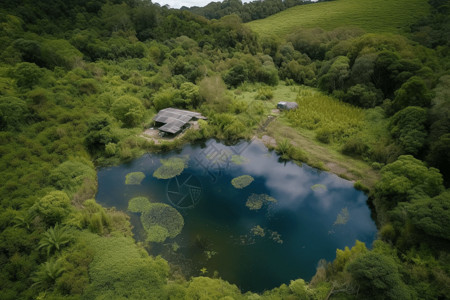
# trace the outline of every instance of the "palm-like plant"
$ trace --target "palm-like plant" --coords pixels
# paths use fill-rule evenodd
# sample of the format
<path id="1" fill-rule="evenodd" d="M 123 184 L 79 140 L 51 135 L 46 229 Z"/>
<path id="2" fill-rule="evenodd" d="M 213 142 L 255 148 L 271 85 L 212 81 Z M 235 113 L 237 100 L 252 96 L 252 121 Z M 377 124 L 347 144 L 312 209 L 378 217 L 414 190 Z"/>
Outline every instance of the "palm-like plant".
<path id="1" fill-rule="evenodd" d="M 17 215 L 14 219 L 14 223 L 15 223 L 14 227 L 23 228 L 24 228 L 30 231 L 33 218 L 32 218 L 31 214 L 25 213 L 24 213 Z"/>
<path id="2" fill-rule="evenodd" d="M 49 257 L 52 253 L 60 251 L 64 245 L 70 243 L 72 237 L 67 228 L 61 227 L 57 224 L 53 228 L 49 228 L 44 234 L 44 236 L 40 241 L 38 249 L 45 248 L 47 249 L 47 254 Z"/>
<path id="3" fill-rule="evenodd" d="M 64 271 L 63 267 L 60 260 L 51 259 L 39 266 L 38 270 L 37 270 L 32 278 L 34 282 L 33 286 L 41 286 L 44 288 L 48 288 L 53 285 L 55 281 Z"/>

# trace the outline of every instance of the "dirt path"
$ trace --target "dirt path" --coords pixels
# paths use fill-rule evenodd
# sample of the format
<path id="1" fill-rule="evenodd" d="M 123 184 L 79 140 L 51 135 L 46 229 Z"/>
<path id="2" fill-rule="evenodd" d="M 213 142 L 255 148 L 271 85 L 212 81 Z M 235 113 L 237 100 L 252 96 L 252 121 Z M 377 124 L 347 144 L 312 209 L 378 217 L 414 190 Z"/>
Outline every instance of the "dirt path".
<path id="1" fill-rule="evenodd" d="M 259 132 L 260 140 L 269 146 L 276 147 L 276 140 L 287 138 L 296 147 L 301 149 L 307 153 L 309 165 L 319 167 L 346 179 L 354 181 L 360 180 L 365 185 L 372 188 L 374 184 L 379 178 L 379 174 L 363 161 L 346 156 L 335 150 L 322 145 L 315 141 L 313 136 L 308 136 L 288 126 L 278 119 L 273 119 L 267 126 L 263 132 Z"/>

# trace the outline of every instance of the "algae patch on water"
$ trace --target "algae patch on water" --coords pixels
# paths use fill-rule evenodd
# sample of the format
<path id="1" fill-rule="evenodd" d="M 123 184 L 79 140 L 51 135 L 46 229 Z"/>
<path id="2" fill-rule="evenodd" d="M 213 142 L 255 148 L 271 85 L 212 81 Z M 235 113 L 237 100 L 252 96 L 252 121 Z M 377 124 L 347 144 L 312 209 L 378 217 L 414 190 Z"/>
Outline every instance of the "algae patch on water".
<path id="1" fill-rule="evenodd" d="M 231 162 L 237 165 L 240 165 L 248 163 L 249 161 L 246 157 L 238 155 L 232 155 L 231 160 Z"/>
<path id="2" fill-rule="evenodd" d="M 265 236 L 265 232 L 263 228 L 261 226 L 257 225 L 255 226 L 250 230 L 252 234 L 252 235 L 257 236 L 263 237 Z"/>
<path id="3" fill-rule="evenodd" d="M 261 209 L 263 205 L 271 203 L 276 203 L 277 201 L 276 199 L 266 194 L 251 194 L 246 203 L 246 206 L 251 210 L 257 210 Z"/>
<path id="4" fill-rule="evenodd" d="M 181 174 L 185 168 L 186 168 L 187 164 L 188 157 L 172 157 L 174 158 L 164 159 L 159 159 L 162 164 L 153 174 L 153 176 L 159 179 L 169 179 L 177 176 Z"/>
<path id="5" fill-rule="evenodd" d="M 344 225 L 348 222 L 349 218 L 349 212 L 347 207 L 344 207 L 337 216 L 336 220 L 333 225 Z"/>
<path id="6" fill-rule="evenodd" d="M 321 184 L 314 184 L 316 185 L 312 185 L 311 188 L 310 186 L 311 190 L 316 191 L 327 191 L 327 187 L 325 185 Z"/>
<path id="7" fill-rule="evenodd" d="M 141 213 L 149 210 L 151 206 L 151 203 L 147 197 L 135 197 L 131 199 L 130 199 L 128 203 L 128 210 L 131 212 L 137 213 Z"/>
<path id="8" fill-rule="evenodd" d="M 252 176 L 248 175 L 243 175 L 232 179 L 232 181 L 231 182 L 234 187 L 240 189 L 244 188 L 251 184 L 254 180 L 254 179 Z"/>
<path id="9" fill-rule="evenodd" d="M 142 180 L 146 177 L 144 173 L 142 172 L 132 172 L 127 174 L 125 180 L 125 184 L 130 185 L 137 185 L 141 184 Z"/>
<path id="10" fill-rule="evenodd" d="M 173 238 L 178 235 L 181 231 L 184 225 L 184 220 L 182 216 L 176 209 L 169 205 L 161 203 L 150 203 L 149 209 L 141 214 L 141 221 L 144 228 L 147 232 L 147 241 L 156 242 L 162 242 L 166 240 L 166 238 Z"/>

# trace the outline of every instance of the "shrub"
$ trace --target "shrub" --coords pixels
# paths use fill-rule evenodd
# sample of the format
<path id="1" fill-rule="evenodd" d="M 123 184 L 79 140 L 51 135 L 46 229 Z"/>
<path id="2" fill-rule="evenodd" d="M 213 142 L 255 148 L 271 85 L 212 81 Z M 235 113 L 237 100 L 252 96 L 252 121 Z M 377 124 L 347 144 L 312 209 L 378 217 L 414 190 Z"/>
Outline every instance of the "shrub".
<path id="1" fill-rule="evenodd" d="M 263 87 L 259 88 L 255 97 L 255 99 L 264 100 L 269 100 L 273 98 L 273 92 L 271 88 L 269 87 Z"/>
<path id="2" fill-rule="evenodd" d="M 365 154 L 368 150 L 369 148 L 360 137 L 350 137 L 345 143 L 342 148 L 341 150 L 343 154 L 350 155 L 361 155 Z"/>
<path id="3" fill-rule="evenodd" d="M 135 127 L 141 123 L 144 115 L 144 108 L 140 100 L 134 97 L 130 96 L 122 96 L 113 102 L 112 107 L 111 105 L 111 110 L 115 118 L 123 122 L 126 127 Z"/>
<path id="4" fill-rule="evenodd" d="M 45 196 L 39 199 L 31 208 L 31 212 L 42 219 L 48 226 L 52 226 L 57 223 L 61 223 L 69 214 L 72 208 L 70 200 L 66 193 L 61 191 L 54 191 L 49 193 Z"/>

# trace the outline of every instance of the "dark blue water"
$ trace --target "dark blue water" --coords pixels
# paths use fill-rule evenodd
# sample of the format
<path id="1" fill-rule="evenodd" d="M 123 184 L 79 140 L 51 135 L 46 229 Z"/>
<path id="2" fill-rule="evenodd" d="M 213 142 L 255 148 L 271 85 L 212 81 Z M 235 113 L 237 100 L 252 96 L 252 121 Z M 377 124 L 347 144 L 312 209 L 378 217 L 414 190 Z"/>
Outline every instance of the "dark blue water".
<path id="1" fill-rule="evenodd" d="M 334 260 L 337 248 L 351 247 L 357 239 L 370 246 L 376 235 L 376 228 L 366 203 L 367 197 L 361 192 L 353 188 L 353 184 L 332 174 L 318 171 L 306 165 L 300 166 L 291 162 L 282 162 L 277 155 L 258 143 L 243 142 L 235 146 L 228 146 L 209 140 L 204 146 L 186 146 L 182 151 L 163 154 L 148 154 L 130 163 L 99 170 L 98 175 L 99 184 L 97 201 L 104 205 L 126 211 L 129 199 L 138 196 L 146 196 L 153 202 L 161 202 L 174 206 L 184 217 L 185 225 L 181 233 L 173 239 L 166 240 L 163 244 L 151 244 L 148 248 L 151 254 L 160 254 L 186 275 L 218 276 L 235 284 L 243 290 L 259 292 L 299 278 L 311 280 L 320 259 Z M 151 175 L 161 165 L 160 158 L 179 157 L 189 155 L 188 166 L 179 177 L 164 180 L 155 178 Z M 250 194 L 266 194 L 276 199 L 276 203 L 267 202 L 258 210 L 251 210 L 245 205 Z M 125 185 L 125 175 L 131 172 L 143 172 L 147 176 L 140 185 Z M 255 179 L 250 185 L 242 189 L 236 189 L 231 183 L 232 179 L 242 175 L 250 175 Z M 136 239 L 143 240 L 145 236 L 138 214 L 130 213 Z M 238 165 L 232 162 L 233 154 L 245 158 L 246 163 Z M 256 234 L 252 229 L 256 226 L 262 227 L 264 234 Z M 345 221 L 336 223 L 339 214 Z"/>

